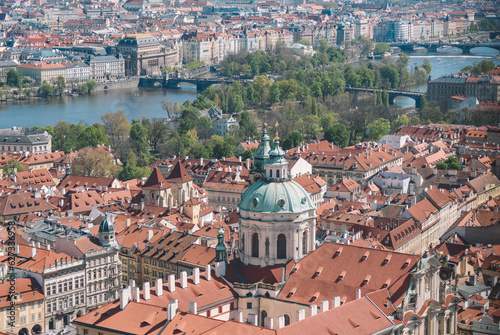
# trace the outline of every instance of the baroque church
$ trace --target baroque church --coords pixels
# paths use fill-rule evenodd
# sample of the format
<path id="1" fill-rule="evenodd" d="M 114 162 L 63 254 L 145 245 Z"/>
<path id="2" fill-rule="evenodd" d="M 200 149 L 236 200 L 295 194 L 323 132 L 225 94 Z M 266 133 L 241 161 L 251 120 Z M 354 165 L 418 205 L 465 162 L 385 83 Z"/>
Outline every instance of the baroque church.
<path id="1" fill-rule="evenodd" d="M 222 277 L 238 295 L 238 307 L 231 318 L 260 326 L 277 329 L 351 302 L 361 305 L 366 302 L 383 311 L 385 316 L 393 325 L 382 334 L 417 334 L 432 333 L 453 334 L 456 330 L 458 298 L 449 294 L 444 294 L 439 277 L 440 262 L 433 256 L 421 256 L 393 252 L 388 250 L 370 249 L 346 244 L 328 243 L 316 246 L 316 207 L 307 191 L 290 177 L 284 150 L 280 146 L 277 133 L 271 146 L 266 124 L 264 126 L 259 147 L 254 157 L 254 168 L 251 174 L 251 185 L 244 194 L 239 205 L 239 242 L 238 253 L 229 263 L 221 227 L 216 252 L 215 275 Z"/>

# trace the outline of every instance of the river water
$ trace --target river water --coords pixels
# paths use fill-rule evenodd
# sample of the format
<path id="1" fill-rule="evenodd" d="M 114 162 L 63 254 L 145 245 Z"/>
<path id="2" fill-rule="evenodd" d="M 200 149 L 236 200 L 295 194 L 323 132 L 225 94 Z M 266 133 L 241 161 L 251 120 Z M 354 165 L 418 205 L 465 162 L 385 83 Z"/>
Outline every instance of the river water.
<path id="1" fill-rule="evenodd" d="M 66 97 L 36 100 L 10 104 L 0 103 L 0 128 L 8 128 L 14 126 L 30 127 L 35 126 L 55 125 L 58 121 L 63 120 L 72 123 L 92 124 L 101 120 L 101 116 L 110 111 L 114 112 L 121 108 L 130 120 L 144 116 L 151 118 L 156 117 L 167 117 L 160 104 L 165 98 L 182 103 L 187 99 L 194 100 L 197 95 L 195 88 L 186 85 L 180 90 L 137 88 L 117 90 L 111 90 L 107 92 L 95 93 L 89 96 Z M 444 75 L 458 72 L 464 67 L 485 59 L 494 61 L 496 65 L 500 65 L 500 59 L 495 57 L 499 52 L 492 49 L 478 48 L 474 50 L 475 54 L 469 55 L 462 55 L 451 47 L 446 53 L 410 53 L 410 67 L 421 65 L 424 59 L 428 58 L 432 66 L 432 79 Z M 410 98 L 398 97 L 395 103 L 402 106 L 414 106 L 414 101 Z M 426 84 L 411 88 L 412 90 L 426 91 Z"/>

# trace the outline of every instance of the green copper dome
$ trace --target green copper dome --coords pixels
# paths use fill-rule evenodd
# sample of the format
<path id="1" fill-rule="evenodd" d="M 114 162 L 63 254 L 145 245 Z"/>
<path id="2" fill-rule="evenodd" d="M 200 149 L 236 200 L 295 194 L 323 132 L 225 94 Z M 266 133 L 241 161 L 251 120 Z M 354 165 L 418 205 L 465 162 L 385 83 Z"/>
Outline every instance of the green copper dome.
<path id="1" fill-rule="evenodd" d="M 316 208 L 312 202 L 310 196 L 302 186 L 293 180 L 289 180 L 278 182 L 270 180 L 266 178 L 251 185 L 243 195 L 239 208 L 246 211 L 266 213 L 299 213 Z"/>

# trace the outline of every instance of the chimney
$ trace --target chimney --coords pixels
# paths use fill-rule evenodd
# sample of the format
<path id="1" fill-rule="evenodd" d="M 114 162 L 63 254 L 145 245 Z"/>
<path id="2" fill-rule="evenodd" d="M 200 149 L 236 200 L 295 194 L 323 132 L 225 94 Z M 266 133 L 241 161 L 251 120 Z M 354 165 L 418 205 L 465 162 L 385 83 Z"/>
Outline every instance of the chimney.
<path id="1" fill-rule="evenodd" d="M 130 189 L 129 183 L 125 183 L 125 189 L 128 190 Z"/>
<path id="2" fill-rule="evenodd" d="M 198 303 L 191 301 L 189 303 L 189 313 L 192 314 L 197 314 L 197 304 Z"/>
<path id="3" fill-rule="evenodd" d="M 187 287 L 187 273 L 186 271 L 182 271 L 180 275 L 180 282 L 182 289 L 186 289 Z"/>
<path id="4" fill-rule="evenodd" d="M 208 264 L 206 266 L 205 276 L 206 280 L 210 282 L 211 280 L 211 266 L 212 265 Z"/>
<path id="5" fill-rule="evenodd" d="M 177 312 L 178 307 L 178 303 L 177 299 L 170 299 L 170 303 L 168 306 L 168 320 L 170 320 L 171 321 L 175 316 Z"/>
<path id="6" fill-rule="evenodd" d="M 129 286 L 131 287 L 135 287 L 135 280 L 134 279 L 130 279 L 129 282 Z"/>
<path id="7" fill-rule="evenodd" d="M 246 162 L 246 166 L 247 170 L 250 170 L 250 159 L 247 159 Z"/>
<path id="8" fill-rule="evenodd" d="M 34 259 L 36 255 L 37 251 L 36 247 L 34 246 L 32 246 L 31 249 L 31 258 Z"/>
<path id="9" fill-rule="evenodd" d="M 131 223 L 131 219 L 132 218 L 128 217 L 126 219 L 126 227 L 130 227 Z"/>
<path id="10" fill-rule="evenodd" d="M 200 281 L 200 269 L 196 267 L 196 268 L 193 269 L 193 282 L 195 285 L 199 285 Z"/>
<path id="11" fill-rule="evenodd" d="M 49 252 L 51 249 L 50 244 L 47 244 L 47 247 L 46 247 Z"/>
<path id="12" fill-rule="evenodd" d="M 132 290 L 132 297 L 133 295 L 132 301 L 137 302 L 141 301 L 140 300 L 140 292 L 139 287 L 133 287 Z"/>
<path id="13" fill-rule="evenodd" d="M 176 285 L 175 281 L 175 277 L 173 274 L 168 276 L 168 283 L 169 291 L 172 293 L 176 292 L 175 291 L 175 285 Z"/>
<path id="14" fill-rule="evenodd" d="M 358 288 L 356 291 L 356 300 L 361 299 L 361 289 Z"/>
<path id="15" fill-rule="evenodd" d="M 305 319 L 305 309 L 302 308 L 302 309 L 297 310 L 296 313 L 296 317 L 297 321 L 301 321 Z"/>
<path id="16" fill-rule="evenodd" d="M 265 317 L 264 320 L 264 327 L 266 328 L 273 329 L 274 324 L 273 323 L 273 318 L 267 317 Z"/>
<path id="17" fill-rule="evenodd" d="M 19 246 L 17 243 L 15 246 L 15 255 L 19 255 Z"/>
<path id="18" fill-rule="evenodd" d="M 325 300 L 320 303 L 320 313 L 328 311 L 329 307 L 329 303 L 328 300 Z"/>
<path id="19" fill-rule="evenodd" d="M 310 316 L 314 316 L 317 315 L 318 306 L 314 304 L 312 305 L 310 305 Z"/>
<path id="20" fill-rule="evenodd" d="M 237 311 L 236 313 L 235 311 L 234 320 L 236 322 L 241 322 L 239 323 L 243 322 L 243 316 L 241 311 Z"/>
<path id="21" fill-rule="evenodd" d="M 163 287 L 162 278 L 157 278 L 156 281 L 155 289 L 157 297 L 162 297 L 163 295 Z"/>
<path id="22" fill-rule="evenodd" d="M 203 166 L 204 160 L 203 158 L 200 158 L 200 166 Z"/>
<path id="23" fill-rule="evenodd" d="M 279 329 L 285 327 L 285 320 L 284 316 L 279 316 L 277 319 L 278 323 L 277 321 L 278 326 L 277 324 L 277 329 Z"/>
<path id="24" fill-rule="evenodd" d="M 148 230 L 147 232 L 147 236 L 146 240 L 149 242 L 153 237 L 154 233 L 152 230 Z"/>
<path id="25" fill-rule="evenodd" d="M 250 314 L 252 313 L 248 314 L 248 322 L 249 324 L 257 326 L 258 324 L 258 316 L 255 314 Z"/>
<path id="26" fill-rule="evenodd" d="M 127 305 L 130 299 L 130 295 L 129 288 L 127 287 L 120 290 L 120 310 L 124 310 Z"/>
<path id="27" fill-rule="evenodd" d="M 335 308 L 340 306 L 341 305 L 340 296 L 337 296 L 332 299 L 332 308 Z"/>
<path id="28" fill-rule="evenodd" d="M 474 274 L 472 275 L 470 275 L 469 278 L 469 284 L 473 286 L 475 286 L 477 283 L 476 279 L 476 275 Z"/>
<path id="29" fill-rule="evenodd" d="M 144 201 L 141 201 L 140 204 L 140 210 L 143 211 L 144 211 L 145 204 Z"/>
<path id="30" fill-rule="evenodd" d="M 40 248 L 40 242 L 36 242 L 36 247 L 39 248 Z"/>
<path id="31" fill-rule="evenodd" d="M 149 301 L 150 299 L 150 283 L 147 281 L 146 280 L 143 284 L 143 297 L 145 301 Z"/>
<path id="32" fill-rule="evenodd" d="M 466 310 L 469 306 L 468 307 L 469 303 L 468 300 L 465 300 L 463 303 L 463 310 Z"/>

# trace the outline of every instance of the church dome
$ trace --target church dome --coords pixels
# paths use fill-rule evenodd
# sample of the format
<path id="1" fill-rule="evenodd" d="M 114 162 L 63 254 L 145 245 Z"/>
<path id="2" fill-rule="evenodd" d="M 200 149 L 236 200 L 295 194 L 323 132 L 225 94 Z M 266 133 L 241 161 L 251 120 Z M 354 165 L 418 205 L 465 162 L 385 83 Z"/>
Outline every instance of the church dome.
<path id="1" fill-rule="evenodd" d="M 101 223 L 99 227 L 99 233 L 109 233 L 114 232 L 114 226 L 109 217 L 107 211 L 105 214 L 105 217 Z"/>
<path id="2" fill-rule="evenodd" d="M 264 213 L 301 213 L 305 211 L 316 209 L 307 191 L 299 184 L 292 180 L 287 180 L 280 182 L 273 181 L 266 178 L 251 185 L 243 195 L 239 208 L 246 211 Z"/>

